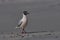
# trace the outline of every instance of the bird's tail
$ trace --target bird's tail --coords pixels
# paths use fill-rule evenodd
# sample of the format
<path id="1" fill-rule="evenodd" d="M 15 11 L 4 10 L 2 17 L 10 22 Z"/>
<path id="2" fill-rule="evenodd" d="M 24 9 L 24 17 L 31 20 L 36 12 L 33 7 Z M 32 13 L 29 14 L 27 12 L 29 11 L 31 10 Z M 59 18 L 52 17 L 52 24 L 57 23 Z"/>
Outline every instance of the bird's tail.
<path id="1" fill-rule="evenodd" d="M 19 29 L 21 28 L 17 26 L 16 29 L 19 28 Z"/>

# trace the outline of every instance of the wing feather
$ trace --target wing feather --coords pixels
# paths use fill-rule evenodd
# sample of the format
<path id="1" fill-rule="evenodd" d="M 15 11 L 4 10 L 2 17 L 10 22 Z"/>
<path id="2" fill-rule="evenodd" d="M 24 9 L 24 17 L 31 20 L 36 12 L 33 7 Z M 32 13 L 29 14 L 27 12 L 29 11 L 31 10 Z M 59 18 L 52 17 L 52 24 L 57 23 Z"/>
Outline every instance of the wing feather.
<path id="1" fill-rule="evenodd" d="M 20 28 L 20 27 L 23 22 L 24 21 L 20 20 L 16 28 Z"/>
<path id="2" fill-rule="evenodd" d="M 21 23 L 22 25 L 22 20 L 20 20 L 17 26 L 20 27 Z"/>
<path id="3" fill-rule="evenodd" d="M 17 25 L 19 28 L 22 23 L 22 21 Z"/>

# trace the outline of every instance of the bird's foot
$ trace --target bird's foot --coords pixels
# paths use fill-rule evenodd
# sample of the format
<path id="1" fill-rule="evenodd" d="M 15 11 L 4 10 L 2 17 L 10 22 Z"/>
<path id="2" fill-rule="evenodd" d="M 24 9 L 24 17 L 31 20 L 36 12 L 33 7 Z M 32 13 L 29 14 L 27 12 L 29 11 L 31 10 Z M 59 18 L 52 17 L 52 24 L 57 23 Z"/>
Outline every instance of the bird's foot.
<path id="1" fill-rule="evenodd" d="M 25 32 L 21 32 L 22 34 L 26 34 L 28 32 L 23 31 Z"/>

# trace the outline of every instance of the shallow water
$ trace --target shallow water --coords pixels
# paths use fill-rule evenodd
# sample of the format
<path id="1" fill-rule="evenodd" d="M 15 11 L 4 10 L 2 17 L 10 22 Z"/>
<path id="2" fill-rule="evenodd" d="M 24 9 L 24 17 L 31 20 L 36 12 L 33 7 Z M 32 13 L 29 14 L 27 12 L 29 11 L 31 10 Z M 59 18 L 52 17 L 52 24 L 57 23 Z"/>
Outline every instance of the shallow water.
<path id="1" fill-rule="evenodd" d="M 60 4 L 59 6 L 60 2 L 59 0 L 55 1 L 57 0 L 47 0 L 43 1 L 45 0 L 42 0 L 38 1 L 40 0 L 34 1 L 35 0 L 28 2 L 29 1 L 25 2 L 21 1 L 23 2 L 20 1 L 20 4 L 18 1 L 14 3 L 7 3 L 9 2 L 1 3 L 0 6 L 0 31 L 2 32 L 3 31 L 4 32 L 9 31 L 7 32 L 12 31 L 17 31 L 20 29 L 15 29 L 16 25 L 17 27 L 18 22 L 22 17 L 22 11 L 27 10 L 30 14 L 29 16 L 28 14 L 29 23 L 26 29 L 26 31 L 45 31 L 43 30 L 48 31 L 59 31 L 60 29 Z"/>

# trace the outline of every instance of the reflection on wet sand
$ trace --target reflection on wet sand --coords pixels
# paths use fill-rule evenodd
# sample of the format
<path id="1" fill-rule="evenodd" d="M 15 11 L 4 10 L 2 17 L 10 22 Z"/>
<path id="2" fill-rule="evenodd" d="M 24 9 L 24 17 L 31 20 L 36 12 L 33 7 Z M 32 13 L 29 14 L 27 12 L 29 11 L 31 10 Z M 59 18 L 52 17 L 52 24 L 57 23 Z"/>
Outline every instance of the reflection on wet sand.
<path id="1" fill-rule="evenodd" d="M 46 38 L 59 38 L 60 36 L 59 37 L 60 32 L 44 32 L 46 31 L 42 32 L 41 31 L 39 32 L 28 32 L 25 34 L 17 33 L 13 32 L 9 33 L 3 33 L 3 35 L 1 31 L 0 34 L 0 38 L 5 38 L 5 39 L 10 38 L 14 39 L 12 38 L 16 39 L 17 37 L 17 39 L 21 39 L 21 37 L 27 38 L 31 37 L 35 37 Z"/>

